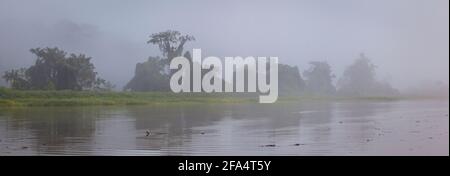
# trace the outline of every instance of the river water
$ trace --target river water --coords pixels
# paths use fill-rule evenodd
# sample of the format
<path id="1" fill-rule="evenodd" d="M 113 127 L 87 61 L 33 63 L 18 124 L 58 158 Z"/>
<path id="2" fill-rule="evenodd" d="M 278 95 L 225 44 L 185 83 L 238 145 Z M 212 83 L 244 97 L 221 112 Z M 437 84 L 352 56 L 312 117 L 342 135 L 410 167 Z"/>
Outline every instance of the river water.
<path id="1" fill-rule="evenodd" d="M 439 100 L 377 101 L 355 101 L 284 103 L 273 104 L 203 105 L 137 106 L 109 107 L 64 107 L 0 108 L 0 155 L 449 155 L 449 100 Z"/>

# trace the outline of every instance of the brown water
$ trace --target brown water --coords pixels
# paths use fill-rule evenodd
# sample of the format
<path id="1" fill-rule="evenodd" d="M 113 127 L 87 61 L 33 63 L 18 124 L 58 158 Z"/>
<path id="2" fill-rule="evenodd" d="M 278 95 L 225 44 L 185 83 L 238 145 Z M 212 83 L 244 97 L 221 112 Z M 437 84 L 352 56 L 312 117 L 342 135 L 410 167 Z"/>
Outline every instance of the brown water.
<path id="1" fill-rule="evenodd" d="M 243 105 L 197 105 L 149 107 L 145 106 L 115 107 L 65 107 L 43 108 L 0 108 L 0 155 L 449 155 L 449 100 L 415 101 L 352 101 L 274 104 L 270 105 L 253 104 Z M 147 129 L 152 133 L 146 136 Z"/>

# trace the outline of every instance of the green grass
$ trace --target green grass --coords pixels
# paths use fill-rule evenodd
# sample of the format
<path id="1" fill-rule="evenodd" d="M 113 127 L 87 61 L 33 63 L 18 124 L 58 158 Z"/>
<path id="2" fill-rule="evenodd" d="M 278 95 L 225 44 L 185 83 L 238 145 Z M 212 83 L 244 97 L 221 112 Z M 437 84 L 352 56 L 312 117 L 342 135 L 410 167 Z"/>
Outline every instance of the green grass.
<path id="1" fill-rule="evenodd" d="M 120 105 L 156 105 L 179 104 L 210 104 L 215 103 L 224 104 L 253 103 L 258 103 L 258 98 L 257 94 L 241 94 L 219 93 L 208 94 L 206 93 L 183 93 L 179 94 L 168 92 L 106 92 L 84 91 L 25 91 L 13 90 L 5 88 L 0 88 L 0 107 L 37 106 L 92 106 L 99 105 L 103 106 Z M 348 97 L 326 96 L 303 95 L 299 96 L 279 96 L 277 103 L 287 103 L 313 101 L 353 101 L 357 100 L 370 101 L 392 101 L 402 99 L 402 97 Z"/>
<path id="2" fill-rule="evenodd" d="M 211 94 L 199 93 L 179 94 L 168 92 L 106 92 L 84 91 L 22 91 L 0 88 L 0 107 L 3 106 L 81 106 L 104 105 L 146 105 L 169 104 L 184 104 L 207 103 L 256 103 L 257 101 L 256 97 L 248 97 L 231 96 L 227 94 Z"/>

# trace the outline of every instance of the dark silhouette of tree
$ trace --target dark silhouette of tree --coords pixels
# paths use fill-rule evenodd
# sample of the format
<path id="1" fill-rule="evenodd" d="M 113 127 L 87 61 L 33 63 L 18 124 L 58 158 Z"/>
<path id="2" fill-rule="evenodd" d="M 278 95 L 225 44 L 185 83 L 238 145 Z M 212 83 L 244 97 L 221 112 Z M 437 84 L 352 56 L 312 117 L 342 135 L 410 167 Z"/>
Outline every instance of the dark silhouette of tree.
<path id="1" fill-rule="evenodd" d="M 6 71 L 3 76 L 4 79 L 11 84 L 11 86 L 13 89 L 24 90 L 30 89 L 31 86 L 27 80 L 25 72 L 26 72 L 26 69 L 24 68 L 20 68 L 22 69 L 13 69 L 9 71 Z"/>
<path id="2" fill-rule="evenodd" d="M 344 95 L 359 96 L 386 96 L 397 95 L 398 93 L 397 89 L 392 88 L 390 84 L 386 82 L 379 82 L 376 78 L 376 66 L 362 53 L 359 58 L 355 60 L 353 64 L 347 67 L 342 77 L 338 82 L 338 92 Z"/>
<path id="3" fill-rule="evenodd" d="M 169 64 L 173 58 L 177 57 L 182 55 L 186 42 L 195 40 L 194 36 L 186 35 L 182 35 L 179 31 L 168 30 L 164 32 L 155 33 L 150 36 L 150 40 L 146 43 L 157 45 L 162 53 L 163 58 L 157 57 L 150 57 L 146 62 L 142 63 L 137 63 L 135 71 L 135 75 L 130 81 L 124 88 L 124 90 L 139 91 L 169 91 L 170 89 L 169 84 L 170 76 L 175 70 L 169 70 Z M 189 52 L 187 52 L 183 55 L 187 58 L 191 61 L 192 60 Z"/>
<path id="4" fill-rule="evenodd" d="M 167 69 L 165 60 L 164 60 L 159 57 L 149 57 L 148 61 L 141 63 L 137 63 L 135 71 L 135 75 L 130 81 L 124 88 L 124 90 L 139 91 L 166 91 L 170 90 L 169 87 L 169 80 L 170 78 Z"/>
<path id="5" fill-rule="evenodd" d="M 5 72 L 3 78 L 10 83 L 12 88 L 19 89 L 51 90 L 84 90 L 106 87 L 102 85 L 110 84 L 110 83 L 97 77 L 97 73 L 94 66 L 91 62 L 91 58 L 86 56 L 83 54 L 76 55 L 71 53 L 68 57 L 66 52 L 57 48 L 47 48 L 49 47 L 43 49 L 39 48 L 29 50 L 38 57 L 37 58 L 34 65 L 28 68 L 24 68 L 20 70 L 13 70 Z"/>
<path id="6" fill-rule="evenodd" d="M 183 48 L 186 42 L 195 40 L 194 36 L 186 35 L 182 35 L 180 32 L 171 30 L 166 30 L 168 31 L 151 34 L 150 39 L 147 43 L 157 45 L 162 53 L 163 58 L 155 57 L 150 57 L 147 62 L 137 64 L 136 66 L 135 75 L 129 83 L 124 88 L 124 90 L 139 91 L 170 91 L 169 83 L 170 77 L 174 70 L 169 70 L 168 66 L 171 60 L 174 58 L 182 55 L 190 61 L 191 69 L 191 75 L 193 71 L 193 66 L 201 63 L 193 63 L 191 54 L 188 51 L 183 54 Z M 287 93 L 299 93 L 304 90 L 305 84 L 299 72 L 299 68 L 280 64 L 279 67 L 279 86 L 280 92 Z M 202 69 L 201 77 L 212 69 Z M 221 80 L 224 89 L 225 84 L 229 84 L 225 81 Z M 191 91 L 193 87 L 192 83 L 191 87 Z M 191 77 L 191 83 L 192 81 L 193 77 Z M 247 70 L 245 70 L 246 74 Z"/>
<path id="7" fill-rule="evenodd" d="M 297 66 L 291 66 L 283 64 L 278 64 L 279 69 L 278 67 L 279 75 L 278 73 L 279 85 L 279 91 L 280 95 L 287 94 L 285 95 L 292 94 L 298 94 L 302 93 L 305 89 L 305 83 L 300 74 L 299 70 Z M 269 71 L 266 73 L 270 73 Z"/>
<path id="8" fill-rule="evenodd" d="M 63 86 L 67 86 L 62 83 L 61 77 L 66 76 L 64 72 L 68 72 L 63 64 L 63 63 L 67 53 L 57 48 L 46 48 L 44 49 L 38 48 L 32 49 L 29 51 L 38 57 L 37 58 L 34 65 L 27 69 L 26 74 L 29 78 L 29 81 L 33 89 L 45 90 L 64 89 Z"/>
<path id="9" fill-rule="evenodd" d="M 314 61 L 309 63 L 310 64 L 310 68 L 308 70 L 304 71 L 303 75 L 304 75 L 307 88 L 307 91 L 311 93 L 324 94 L 333 94 L 337 91 L 332 82 L 332 80 L 336 77 L 332 73 L 330 65 L 326 62 Z"/>
<path id="10" fill-rule="evenodd" d="M 196 39 L 192 36 L 188 35 L 183 35 L 178 31 L 171 30 L 167 30 L 167 31 L 153 34 L 150 36 L 150 40 L 146 43 L 153 44 L 158 45 L 158 46 L 164 57 L 166 57 L 169 61 L 169 63 L 174 58 L 182 55 L 183 51 L 183 48 L 186 42 L 195 40 Z"/>

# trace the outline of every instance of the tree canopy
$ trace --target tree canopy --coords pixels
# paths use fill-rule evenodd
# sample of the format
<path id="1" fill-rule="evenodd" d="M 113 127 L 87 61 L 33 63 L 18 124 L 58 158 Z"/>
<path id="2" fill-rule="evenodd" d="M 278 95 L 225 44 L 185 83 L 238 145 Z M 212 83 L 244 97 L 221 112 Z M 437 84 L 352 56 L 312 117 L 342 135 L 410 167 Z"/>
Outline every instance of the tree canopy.
<path id="1" fill-rule="evenodd" d="M 313 61 L 308 64 L 310 64 L 310 68 L 303 73 L 305 80 L 308 92 L 322 94 L 332 94 L 336 92 L 336 88 L 334 86 L 332 82 L 335 77 L 332 73 L 330 65 L 326 62 L 317 61 Z"/>
<path id="2" fill-rule="evenodd" d="M 170 30 L 166 31 L 152 34 L 149 39 L 147 43 L 157 45 L 162 53 L 162 57 L 151 57 L 145 62 L 136 64 L 135 75 L 124 88 L 124 90 L 139 91 L 170 91 L 169 83 L 171 72 L 168 68 L 170 61 L 174 58 L 182 55 L 186 42 L 195 40 L 194 36 L 187 35 L 183 35 L 178 31 Z M 188 51 L 183 55 L 188 58 L 192 58 L 191 57 Z"/>
<path id="3" fill-rule="evenodd" d="M 338 82 L 338 89 L 340 93 L 344 95 L 359 96 L 378 96 L 393 95 L 398 94 L 398 91 L 391 87 L 389 83 L 385 82 L 381 82 L 376 79 L 376 67 L 364 54 L 360 54 L 359 58 L 356 59 L 353 64 L 352 64 L 346 68 L 341 78 Z"/>
<path id="4" fill-rule="evenodd" d="M 302 78 L 300 74 L 299 70 L 297 66 L 291 66 L 283 64 L 278 64 L 278 69 L 279 73 L 278 77 L 279 81 L 279 89 L 280 95 L 287 94 L 299 94 L 303 92 L 305 88 L 305 82 Z"/>
<path id="5" fill-rule="evenodd" d="M 158 46 L 164 57 L 169 58 L 169 62 L 174 58 L 183 54 L 183 48 L 186 42 L 195 40 L 194 36 L 188 35 L 183 35 L 178 31 L 172 30 L 168 30 L 166 31 L 152 34 L 147 42 L 149 44 L 153 44 Z"/>
<path id="6" fill-rule="evenodd" d="M 34 64 L 28 68 L 23 68 L 16 70 L 15 69 L 5 72 L 3 78 L 10 83 L 11 87 L 15 89 L 26 90 L 32 89 L 35 90 L 77 90 L 100 89 L 107 89 L 112 88 L 112 84 L 98 77 L 95 71 L 95 67 L 91 62 L 91 58 L 83 54 L 68 54 L 64 51 L 56 47 L 52 48 L 46 48 L 42 49 L 40 48 L 31 49 L 30 52 L 34 54 L 37 58 Z"/>
<path id="7" fill-rule="evenodd" d="M 166 91 L 170 90 L 169 85 L 169 81 L 170 77 L 166 70 L 166 64 L 162 58 L 158 57 L 151 57 L 145 62 L 136 64 L 135 75 L 124 88 L 124 90 L 139 91 Z"/>

